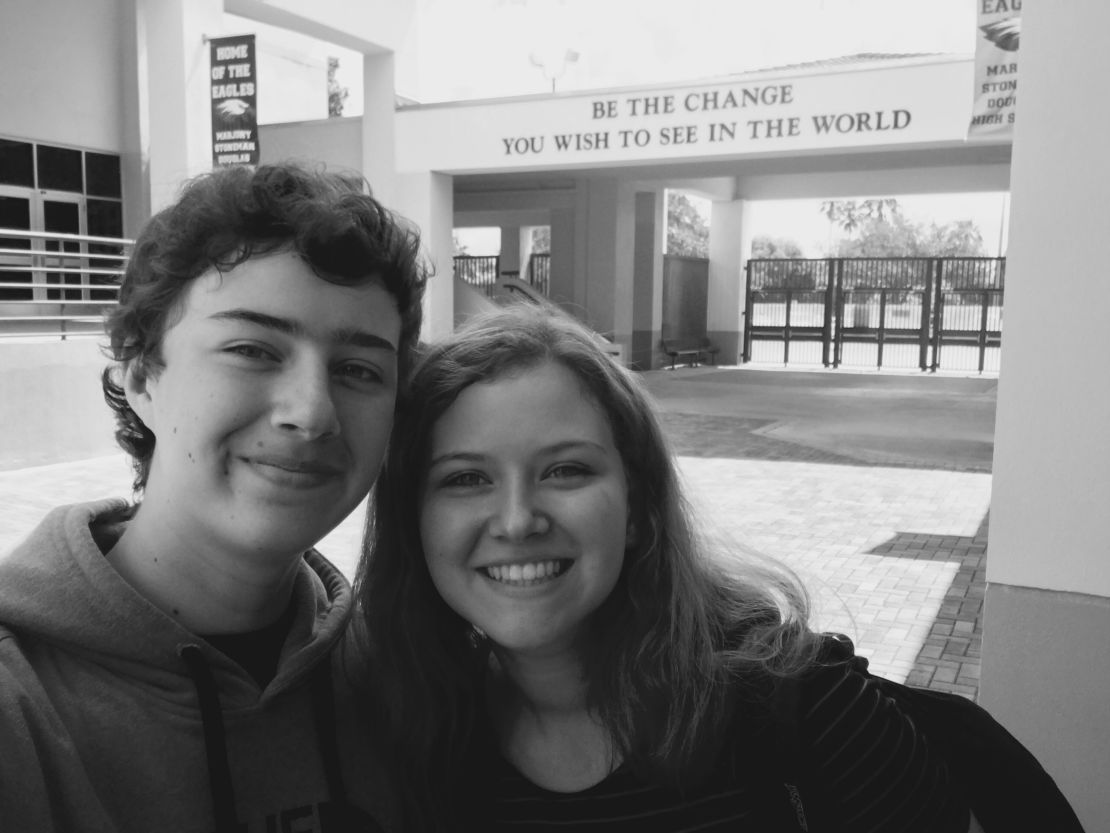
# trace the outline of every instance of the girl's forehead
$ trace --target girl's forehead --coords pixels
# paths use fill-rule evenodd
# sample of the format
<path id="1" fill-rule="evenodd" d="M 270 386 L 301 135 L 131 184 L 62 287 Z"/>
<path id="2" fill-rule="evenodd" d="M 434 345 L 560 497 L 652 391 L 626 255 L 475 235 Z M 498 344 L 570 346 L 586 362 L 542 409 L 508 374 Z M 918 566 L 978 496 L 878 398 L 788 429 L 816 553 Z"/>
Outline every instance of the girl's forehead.
<path id="1" fill-rule="evenodd" d="M 496 435 L 498 431 L 515 434 L 527 433 L 532 426 L 548 431 L 558 431 L 563 428 L 582 428 L 586 423 L 608 434 L 613 431 L 610 416 L 576 370 L 557 360 L 546 360 L 506 368 L 489 377 L 473 381 L 461 388 L 429 427 L 434 439 L 448 432 L 457 436 L 461 429 L 474 434 Z"/>

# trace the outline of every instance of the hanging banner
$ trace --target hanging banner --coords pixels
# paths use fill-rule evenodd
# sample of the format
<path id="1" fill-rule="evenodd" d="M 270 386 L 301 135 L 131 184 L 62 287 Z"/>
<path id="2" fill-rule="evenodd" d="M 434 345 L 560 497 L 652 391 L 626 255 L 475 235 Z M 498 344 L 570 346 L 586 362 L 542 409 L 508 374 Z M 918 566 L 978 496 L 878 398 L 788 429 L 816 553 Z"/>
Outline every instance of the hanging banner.
<path id="1" fill-rule="evenodd" d="M 974 102 L 968 136 L 1011 134 L 1015 120 L 1017 99 L 1018 55 L 1021 26 L 1021 0 L 976 0 L 978 11 L 978 35 L 975 57 Z"/>
<path id="2" fill-rule="evenodd" d="M 259 160 L 255 47 L 254 34 L 210 39 L 213 165 L 217 167 L 240 164 L 256 165 Z"/>

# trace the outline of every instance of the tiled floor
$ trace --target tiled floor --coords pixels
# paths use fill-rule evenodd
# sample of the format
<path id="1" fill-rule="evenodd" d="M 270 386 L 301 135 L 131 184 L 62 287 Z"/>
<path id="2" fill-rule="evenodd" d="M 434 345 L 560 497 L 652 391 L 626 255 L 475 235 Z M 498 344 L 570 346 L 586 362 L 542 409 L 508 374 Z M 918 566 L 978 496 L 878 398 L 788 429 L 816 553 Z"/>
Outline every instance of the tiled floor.
<path id="1" fill-rule="evenodd" d="M 696 399 L 673 396 L 665 387 L 673 377 L 645 373 L 664 406 L 664 420 L 694 504 L 723 556 L 744 546 L 783 560 L 802 576 L 814 597 L 816 626 L 849 634 L 877 672 L 895 679 L 975 696 L 978 686 L 990 479 L 988 467 L 920 463 L 887 449 L 888 464 L 875 466 L 849 444 L 840 449 L 794 436 L 790 419 L 745 416 L 739 404 L 731 413 L 717 401 L 712 409 L 701 408 Z M 0 552 L 13 546 L 51 506 L 104 496 L 127 494 L 131 475 L 122 454 L 110 457 L 0 473 Z M 319 548 L 350 576 L 357 562 L 363 514 L 359 509 L 322 542 Z M 941 389 L 921 380 L 921 397 L 928 399 Z"/>

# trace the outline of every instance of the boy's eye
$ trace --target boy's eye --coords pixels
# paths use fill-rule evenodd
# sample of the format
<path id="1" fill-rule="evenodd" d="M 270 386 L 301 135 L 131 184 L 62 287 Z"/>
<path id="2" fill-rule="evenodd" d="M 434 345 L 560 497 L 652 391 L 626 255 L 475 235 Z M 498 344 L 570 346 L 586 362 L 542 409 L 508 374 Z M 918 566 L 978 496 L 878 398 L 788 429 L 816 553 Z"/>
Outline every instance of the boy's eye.
<path id="1" fill-rule="evenodd" d="M 371 383 L 375 383 L 383 381 L 383 374 L 376 368 L 368 365 L 357 363 L 342 364 L 335 373 L 343 378 L 358 382 Z"/>
<path id="2" fill-rule="evenodd" d="M 249 359 L 272 359 L 276 357 L 273 351 L 259 345 L 251 343 L 235 344 L 229 347 L 226 352 L 236 355 L 242 356 Z"/>

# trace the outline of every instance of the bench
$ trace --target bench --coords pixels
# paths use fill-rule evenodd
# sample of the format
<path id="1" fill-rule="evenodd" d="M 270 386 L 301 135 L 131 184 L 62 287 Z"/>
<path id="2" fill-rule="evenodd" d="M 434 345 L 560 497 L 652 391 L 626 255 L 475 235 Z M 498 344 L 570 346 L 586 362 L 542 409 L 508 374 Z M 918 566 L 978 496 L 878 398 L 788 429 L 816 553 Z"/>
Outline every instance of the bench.
<path id="1" fill-rule="evenodd" d="M 676 360 L 682 360 L 691 366 L 695 366 L 703 360 L 710 364 L 715 364 L 715 357 L 719 350 L 707 337 L 693 338 L 662 339 L 662 351 L 671 359 L 671 369 L 675 368 Z"/>

